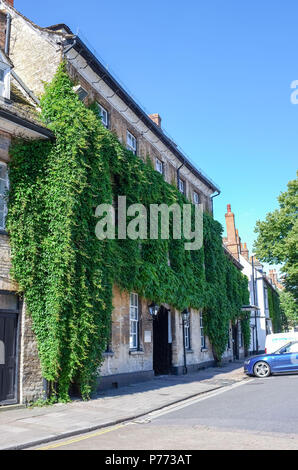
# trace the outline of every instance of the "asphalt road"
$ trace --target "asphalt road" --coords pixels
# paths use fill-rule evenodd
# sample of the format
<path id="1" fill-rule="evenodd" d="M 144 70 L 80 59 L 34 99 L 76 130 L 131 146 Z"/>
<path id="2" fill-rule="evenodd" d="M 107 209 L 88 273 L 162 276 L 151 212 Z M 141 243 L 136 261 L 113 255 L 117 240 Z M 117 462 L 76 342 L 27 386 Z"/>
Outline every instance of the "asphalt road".
<path id="1" fill-rule="evenodd" d="M 80 450 L 84 449 L 125 450 L 210 449 L 298 449 L 298 375 L 287 375 L 285 376 L 273 376 L 266 379 L 253 379 L 206 395 L 144 417 L 138 420 L 63 441 L 58 441 L 39 448 L 50 450 Z"/>

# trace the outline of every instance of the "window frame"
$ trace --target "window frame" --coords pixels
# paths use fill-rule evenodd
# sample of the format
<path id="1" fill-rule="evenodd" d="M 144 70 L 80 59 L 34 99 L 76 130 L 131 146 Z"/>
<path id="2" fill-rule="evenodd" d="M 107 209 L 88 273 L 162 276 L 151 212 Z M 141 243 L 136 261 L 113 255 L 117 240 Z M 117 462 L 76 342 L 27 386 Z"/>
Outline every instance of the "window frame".
<path id="1" fill-rule="evenodd" d="M 200 312 L 200 333 L 201 347 L 201 351 L 207 349 L 206 346 L 206 336 L 204 330 L 203 314 L 204 313 Z"/>
<path id="2" fill-rule="evenodd" d="M 103 124 L 106 129 L 109 129 L 110 121 L 109 113 L 107 109 L 98 102 L 97 101 L 97 105 L 100 113 L 101 119 L 102 124 Z M 103 113 L 107 114 L 106 115 L 106 123 L 103 119 Z"/>
<path id="3" fill-rule="evenodd" d="M 4 181 L 4 191 L 2 194 L 0 188 L 0 201 L 3 200 L 3 227 L 1 224 L 1 217 L 0 220 L 0 230 L 5 231 L 6 226 L 7 208 L 7 203 L 6 196 L 9 190 L 9 184 L 8 167 L 6 163 L 1 161 L 0 162 L 0 167 L 3 167 L 5 170 L 5 176 L 3 179 L 0 172 L 0 182 Z M 2 211 L 0 207 L 0 209 L 0 214 Z"/>
<path id="4" fill-rule="evenodd" d="M 129 314 L 130 325 L 129 334 L 129 344 L 130 350 L 138 350 L 139 348 L 139 323 L 140 319 L 139 310 L 139 297 L 137 293 L 132 292 L 131 294 L 130 292 Z M 134 315 L 132 315 L 133 310 L 134 311 Z"/>
<path id="5" fill-rule="evenodd" d="M 127 129 L 126 142 L 126 148 L 134 153 L 135 156 L 137 153 L 137 138 L 128 130 Z M 133 141 L 134 140 L 135 142 L 135 147 L 131 146 L 129 143 L 129 137 L 133 143 Z"/>
<path id="6" fill-rule="evenodd" d="M 10 77 L 11 67 L 7 64 L 4 62 L 0 61 L 0 69 L 3 73 L 3 81 L 0 81 L 0 97 L 8 99 L 10 99 Z"/>
<path id="7" fill-rule="evenodd" d="M 155 159 L 155 168 L 158 173 L 162 175 L 164 175 L 164 162 L 157 157 Z M 161 172 L 158 168 L 158 164 L 160 164 Z"/>
<path id="8" fill-rule="evenodd" d="M 201 198 L 199 193 L 195 191 L 194 190 L 193 196 L 193 200 L 194 204 L 195 204 L 199 205 L 201 202 Z M 198 200 L 196 202 L 196 196 Z"/>
<path id="9" fill-rule="evenodd" d="M 185 349 L 187 350 L 191 350 L 191 339 L 190 322 L 190 317 L 189 319 L 184 325 L 184 331 L 185 345 Z"/>
<path id="10" fill-rule="evenodd" d="M 186 181 L 184 180 L 179 177 L 178 182 L 178 189 L 181 194 L 186 195 Z M 184 185 L 183 186 L 183 190 L 181 190 L 180 184 Z"/>

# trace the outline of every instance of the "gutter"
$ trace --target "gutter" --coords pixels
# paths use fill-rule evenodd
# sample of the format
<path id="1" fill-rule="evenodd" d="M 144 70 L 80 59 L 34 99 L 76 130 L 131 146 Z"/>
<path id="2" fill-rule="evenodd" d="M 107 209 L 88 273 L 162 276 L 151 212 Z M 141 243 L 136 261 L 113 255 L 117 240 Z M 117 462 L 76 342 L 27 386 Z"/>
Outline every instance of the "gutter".
<path id="1" fill-rule="evenodd" d="M 19 126 L 26 128 L 39 134 L 42 135 L 51 140 L 55 140 L 54 134 L 48 129 L 33 123 L 27 120 L 9 112 L 2 109 L 0 109 L 0 118 L 2 118 L 6 120 L 14 123 L 18 125 Z"/>

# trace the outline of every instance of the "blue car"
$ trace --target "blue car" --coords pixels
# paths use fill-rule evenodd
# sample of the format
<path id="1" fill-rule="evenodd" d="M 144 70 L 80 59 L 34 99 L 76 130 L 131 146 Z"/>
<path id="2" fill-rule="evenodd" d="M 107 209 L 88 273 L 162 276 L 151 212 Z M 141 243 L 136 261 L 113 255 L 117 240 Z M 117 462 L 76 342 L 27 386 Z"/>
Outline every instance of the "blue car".
<path id="1" fill-rule="evenodd" d="M 292 341 L 287 344 L 279 349 L 274 353 L 268 354 L 264 354 L 252 357 L 248 359 L 244 362 L 244 372 L 248 375 L 255 376 L 261 378 L 265 378 L 272 374 L 277 373 L 298 373 L 298 341 Z"/>

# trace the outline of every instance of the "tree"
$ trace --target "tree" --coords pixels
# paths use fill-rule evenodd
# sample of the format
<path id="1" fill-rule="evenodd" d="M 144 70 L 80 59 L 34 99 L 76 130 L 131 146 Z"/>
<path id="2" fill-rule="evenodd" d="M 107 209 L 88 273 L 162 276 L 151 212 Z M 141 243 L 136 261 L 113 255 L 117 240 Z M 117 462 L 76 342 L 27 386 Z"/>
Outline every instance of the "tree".
<path id="1" fill-rule="evenodd" d="M 265 221 L 257 221 L 255 231 L 259 235 L 255 243 L 254 247 L 257 257 L 262 261 L 271 264 L 283 264 L 282 271 L 284 274 L 284 284 L 286 291 L 291 293 L 296 302 L 298 297 L 298 171 L 296 179 L 289 182 L 287 191 L 279 195 L 278 200 L 280 208 L 267 214 Z"/>
<path id="2" fill-rule="evenodd" d="M 294 327 L 298 325 L 298 314 L 297 303 L 294 298 L 294 297 L 291 292 L 287 291 L 282 291 L 280 294 L 280 305 L 283 312 L 287 319 L 288 326 L 290 327 Z"/>

